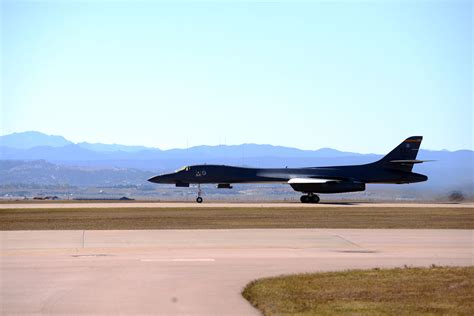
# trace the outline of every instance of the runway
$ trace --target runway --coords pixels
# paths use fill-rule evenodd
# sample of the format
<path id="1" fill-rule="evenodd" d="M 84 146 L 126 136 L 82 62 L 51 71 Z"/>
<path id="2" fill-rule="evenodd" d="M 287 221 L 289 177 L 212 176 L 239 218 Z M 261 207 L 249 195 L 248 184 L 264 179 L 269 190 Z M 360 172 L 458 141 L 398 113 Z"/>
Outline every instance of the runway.
<path id="1" fill-rule="evenodd" d="M 225 229 L 221 230 L 198 230 L 42 231 L 0 231 L 1 314 L 27 314 L 40 313 L 75 314 L 79 313 L 112 314 L 213 315 L 258 315 L 257 311 L 241 297 L 240 292 L 247 283 L 256 278 L 291 273 L 379 267 L 445 265 L 473 265 L 473 230 L 334 229 Z"/>
<path id="2" fill-rule="evenodd" d="M 293 208 L 295 207 L 302 208 L 335 207 L 368 208 L 402 208 L 406 207 L 415 208 L 457 208 L 474 207 L 474 203 L 389 203 L 329 202 L 324 202 L 316 204 L 305 204 L 297 202 L 291 203 L 267 203 L 245 203 L 213 202 L 207 202 L 200 204 L 193 202 L 113 202 L 106 201 L 98 202 L 91 201 L 82 203 L 61 201 L 55 202 L 26 202 L 20 201 L 15 203 L 0 203 L 0 209 L 50 209 L 73 208 L 184 208 L 188 209 L 193 208 L 259 208 Z"/>

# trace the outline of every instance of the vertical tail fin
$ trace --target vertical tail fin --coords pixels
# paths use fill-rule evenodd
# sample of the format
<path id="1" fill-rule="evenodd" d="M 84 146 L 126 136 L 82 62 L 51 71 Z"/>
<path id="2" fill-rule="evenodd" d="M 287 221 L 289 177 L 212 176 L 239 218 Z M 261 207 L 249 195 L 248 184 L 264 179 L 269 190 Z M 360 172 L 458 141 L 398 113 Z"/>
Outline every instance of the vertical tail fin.
<path id="1" fill-rule="evenodd" d="M 422 162 L 416 160 L 417 155 L 422 141 L 422 136 L 413 136 L 408 138 L 395 148 L 375 164 L 382 164 L 387 167 L 404 171 L 411 172 L 414 163 Z"/>

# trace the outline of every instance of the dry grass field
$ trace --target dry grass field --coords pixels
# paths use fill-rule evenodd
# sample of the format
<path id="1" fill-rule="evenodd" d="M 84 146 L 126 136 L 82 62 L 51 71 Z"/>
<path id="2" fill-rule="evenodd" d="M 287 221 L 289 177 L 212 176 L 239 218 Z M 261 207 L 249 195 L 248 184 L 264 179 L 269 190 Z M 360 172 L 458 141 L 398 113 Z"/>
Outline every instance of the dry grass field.
<path id="1" fill-rule="evenodd" d="M 263 279 L 251 282 L 242 293 L 245 298 L 265 315 L 474 315 L 474 267 L 432 267 L 430 268 L 412 268 L 381 270 L 377 269 L 369 270 L 294 275 Z"/>
<path id="2" fill-rule="evenodd" d="M 474 229 L 474 212 L 472 207 L 452 207 L 448 205 L 440 207 L 413 207 L 407 206 L 393 207 L 360 207 L 356 208 L 346 207 L 327 207 L 323 205 L 313 208 L 293 206 L 289 207 L 209 207 L 203 208 L 191 207 L 139 207 L 131 205 L 128 207 L 116 208 L 112 207 L 96 208 L 66 208 L 48 209 L 6 208 L 0 210 L 0 230 L 64 230 L 151 229 L 214 229 L 237 228 L 417 228 L 450 229 Z"/>

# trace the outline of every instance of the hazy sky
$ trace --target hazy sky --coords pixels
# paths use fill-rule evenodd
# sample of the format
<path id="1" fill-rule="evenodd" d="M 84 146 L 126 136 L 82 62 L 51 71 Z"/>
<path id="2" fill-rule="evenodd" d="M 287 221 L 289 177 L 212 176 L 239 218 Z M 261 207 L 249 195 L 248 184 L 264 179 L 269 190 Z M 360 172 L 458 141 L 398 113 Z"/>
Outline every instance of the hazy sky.
<path id="1" fill-rule="evenodd" d="M 309 149 L 328 147 L 344 150 L 384 153 L 409 135 L 425 135 L 423 147 L 431 149 L 473 149 L 473 66 L 472 1 L 439 1 L 248 2 L 120 1 L 1 1 L 1 134 L 31 130 L 62 135 L 73 141 L 82 141 L 144 145 L 164 148 L 222 144 L 265 143 Z"/>

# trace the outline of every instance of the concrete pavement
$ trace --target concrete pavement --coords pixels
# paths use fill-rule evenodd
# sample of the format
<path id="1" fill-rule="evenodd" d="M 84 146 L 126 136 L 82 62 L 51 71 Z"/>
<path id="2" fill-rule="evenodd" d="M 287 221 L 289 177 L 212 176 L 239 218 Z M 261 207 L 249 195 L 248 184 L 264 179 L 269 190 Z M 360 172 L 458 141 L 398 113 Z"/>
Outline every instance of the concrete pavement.
<path id="1" fill-rule="evenodd" d="M 153 230 L 111 231 L 0 231 L 0 314 L 31 314 L 35 313 L 54 314 L 138 314 L 185 315 L 254 315 L 259 313 L 241 297 L 240 292 L 247 283 L 256 278 L 291 273 L 379 267 L 443 265 L 473 265 L 473 230 L 317 229 L 237 229 L 233 230 Z"/>

